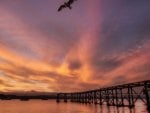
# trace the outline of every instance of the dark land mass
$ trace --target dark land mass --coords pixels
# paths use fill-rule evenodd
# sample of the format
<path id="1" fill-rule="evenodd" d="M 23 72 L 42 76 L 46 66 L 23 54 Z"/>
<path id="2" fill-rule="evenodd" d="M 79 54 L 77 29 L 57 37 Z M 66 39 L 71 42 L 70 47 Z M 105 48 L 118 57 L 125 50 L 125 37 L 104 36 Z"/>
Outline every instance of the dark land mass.
<path id="1" fill-rule="evenodd" d="M 0 94 L 0 99 L 3 100 L 4 100 L 19 99 L 23 101 L 26 101 L 30 99 L 40 99 L 45 100 L 52 99 L 56 99 L 57 93 L 43 93 L 45 94 L 39 93 L 35 94 L 29 93 L 21 94 L 23 93 L 19 93 L 17 94 Z"/>

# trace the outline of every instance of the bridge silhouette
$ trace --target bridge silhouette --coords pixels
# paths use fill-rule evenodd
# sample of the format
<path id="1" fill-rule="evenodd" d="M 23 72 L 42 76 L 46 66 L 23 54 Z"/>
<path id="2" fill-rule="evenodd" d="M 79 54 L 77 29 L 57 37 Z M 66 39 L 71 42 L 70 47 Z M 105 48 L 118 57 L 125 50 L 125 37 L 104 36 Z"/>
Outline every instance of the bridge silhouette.
<path id="1" fill-rule="evenodd" d="M 135 105 L 136 101 L 140 99 L 140 100 L 144 102 L 147 107 L 148 112 L 150 113 L 150 80 L 145 80 L 147 81 L 143 81 L 131 83 L 120 85 L 113 86 L 104 88 L 102 88 L 91 90 L 79 92 L 74 92 L 66 93 L 60 92 L 62 93 L 57 93 L 57 97 L 56 101 L 59 102 L 62 100 L 65 102 L 69 102 L 68 101 L 80 103 L 98 104 L 102 105 L 105 104 L 109 106 L 126 107 L 133 108 Z"/>

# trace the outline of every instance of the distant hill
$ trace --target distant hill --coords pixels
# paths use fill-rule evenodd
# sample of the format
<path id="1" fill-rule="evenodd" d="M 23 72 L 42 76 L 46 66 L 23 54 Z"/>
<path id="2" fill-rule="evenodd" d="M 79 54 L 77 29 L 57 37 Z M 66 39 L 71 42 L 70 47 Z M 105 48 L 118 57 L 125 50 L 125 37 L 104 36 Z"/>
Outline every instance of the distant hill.
<path id="1" fill-rule="evenodd" d="M 26 95 L 34 96 L 39 95 L 56 95 L 58 93 L 54 92 L 38 92 L 32 91 L 30 92 L 0 92 L 0 94 L 9 95 L 19 95 L 17 96 L 23 95 L 21 96 Z"/>

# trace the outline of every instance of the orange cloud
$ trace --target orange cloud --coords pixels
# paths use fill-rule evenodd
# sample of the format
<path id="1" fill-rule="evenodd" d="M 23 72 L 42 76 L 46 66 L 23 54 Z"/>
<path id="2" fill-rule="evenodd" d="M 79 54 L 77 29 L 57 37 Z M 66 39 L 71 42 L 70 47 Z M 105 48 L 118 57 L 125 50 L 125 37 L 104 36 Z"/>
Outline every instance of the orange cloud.
<path id="1" fill-rule="evenodd" d="M 32 23 L 31 25 L 20 16 L 19 14 L 15 13 L 8 8 L 4 6 L 0 7 L 0 30 L 1 28 L 0 37 L 0 90 L 6 92 L 37 91 L 41 92 L 64 91 L 76 91 L 112 85 L 140 80 L 149 79 L 149 70 L 150 66 L 149 57 L 150 57 L 149 48 L 150 43 L 145 37 L 144 40 L 141 45 L 137 44 L 134 45 L 128 49 L 120 44 L 120 37 L 122 38 L 125 35 L 127 37 L 124 33 L 126 29 L 117 32 L 117 25 L 113 28 L 114 22 L 109 27 L 107 24 L 103 26 L 104 18 L 101 17 L 106 15 L 101 13 L 103 12 L 99 6 L 100 2 L 98 0 L 94 2 L 90 0 L 88 0 L 83 8 L 86 12 L 84 14 L 83 23 L 77 27 L 77 31 L 74 27 L 74 31 L 69 29 L 65 30 L 65 27 L 70 25 L 69 24 L 56 27 L 52 24 L 46 25 L 47 29 L 45 28 L 40 28 L 46 20 L 39 22 L 40 24 L 38 27 Z M 124 47 L 121 52 L 117 51 L 120 47 Z M 126 39 L 127 41 L 127 45 L 130 41 L 130 39 Z M 118 41 L 116 36 L 120 35 Z M 106 41 L 106 45 L 101 44 Z M 48 29 L 48 32 L 44 32 L 47 30 Z M 108 27 L 107 31 L 105 29 Z M 120 36 L 122 32 L 123 35 Z M 77 21 L 80 23 L 80 20 Z"/>

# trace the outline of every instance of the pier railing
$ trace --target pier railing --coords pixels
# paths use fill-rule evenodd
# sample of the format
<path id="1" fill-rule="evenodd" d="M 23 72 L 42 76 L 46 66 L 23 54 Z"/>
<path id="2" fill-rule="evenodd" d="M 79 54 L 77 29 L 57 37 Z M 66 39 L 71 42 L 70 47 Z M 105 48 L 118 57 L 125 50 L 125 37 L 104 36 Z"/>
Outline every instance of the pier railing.
<path id="1" fill-rule="evenodd" d="M 122 107 L 126 106 L 131 108 L 135 106 L 135 102 L 140 99 L 141 100 L 147 105 L 147 108 L 150 113 L 150 80 L 146 80 L 146 81 L 137 82 L 120 85 L 113 86 L 109 87 L 96 89 L 87 91 L 78 92 L 62 93 L 58 93 L 57 96 L 57 102 L 60 102 L 62 99 L 65 103 L 66 102 L 70 100 L 71 102 L 86 103 L 93 104 L 91 103 L 97 104 L 101 104 L 99 105 L 106 104 L 109 106 L 113 106 Z"/>

